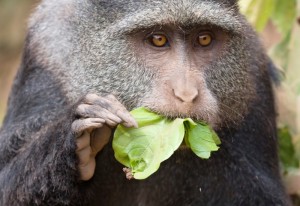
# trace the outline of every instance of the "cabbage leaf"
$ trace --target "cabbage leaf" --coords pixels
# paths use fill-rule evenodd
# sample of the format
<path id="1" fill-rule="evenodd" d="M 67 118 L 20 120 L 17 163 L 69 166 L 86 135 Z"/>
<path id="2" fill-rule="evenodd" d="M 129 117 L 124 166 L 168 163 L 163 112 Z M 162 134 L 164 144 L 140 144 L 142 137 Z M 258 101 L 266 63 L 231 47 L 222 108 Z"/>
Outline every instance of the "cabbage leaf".
<path id="1" fill-rule="evenodd" d="M 145 108 L 141 107 L 130 112 L 137 122 L 139 126 L 138 128 L 127 128 L 120 124 L 115 131 L 112 145 L 115 153 L 115 158 L 121 163 L 131 169 L 134 179 L 145 179 L 158 170 L 160 164 L 171 156 L 179 147 L 182 143 L 185 136 L 185 142 L 197 156 L 206 159 L 210 157 L 211 151 L 217 151 L 219 147 L 217 145 L 221 143 L 220 140 L 214 131 L 207 125 L 203 123 L 195 123 L 192 119 L 188 118 L 185 119 L 179 118 L 172 120 L 152 112 Z"/>

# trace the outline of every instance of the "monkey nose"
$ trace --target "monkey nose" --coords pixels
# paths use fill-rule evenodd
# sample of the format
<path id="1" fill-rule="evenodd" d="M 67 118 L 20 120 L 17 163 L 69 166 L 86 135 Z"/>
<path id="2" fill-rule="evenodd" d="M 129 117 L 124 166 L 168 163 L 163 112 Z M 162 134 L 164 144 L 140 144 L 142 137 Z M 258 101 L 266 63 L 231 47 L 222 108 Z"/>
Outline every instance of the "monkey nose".
<path id="1" fill-rule="evenodd" d="M 174 96 L 179 100 L 184 103 L 193 103 L 197 98 L 199 94 L 198 89 L 195 88 L 187 90 L 173 89 Z"/>

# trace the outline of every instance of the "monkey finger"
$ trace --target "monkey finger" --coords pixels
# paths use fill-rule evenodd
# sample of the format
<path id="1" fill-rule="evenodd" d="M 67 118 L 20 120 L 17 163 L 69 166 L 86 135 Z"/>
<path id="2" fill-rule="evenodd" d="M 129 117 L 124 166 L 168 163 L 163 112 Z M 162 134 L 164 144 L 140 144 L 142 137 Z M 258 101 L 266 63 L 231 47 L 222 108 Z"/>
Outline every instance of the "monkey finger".
<path id="1" fill-rule="evenodd" d="M 135 120 L 129 112 L 115 97 L 116 96 L 109 94 L 111 95 L 106 96 L 107 99 L 114 103 L 113 105 L 115 106 L 109 108 L 112 110 L 113 114 L 114 113 L 120 118 L 122 119 L 122 124 L 127 127 L 135 127 L 137 128 L 138 126 Z"/>
<path id="2" fill-rule="evenodd" d="M 125 106 L 118 101 L 114 95 L 110 94 L 105 97 L 116 104 L 113 105 L 117 105 L 117 108 L 112 108 L 117 115 L 123 120 L 122 124 L 127 127 L 138 127 L 138 125 L 136 121 L 132 116 L 129 111 L 125 108 Z"/>
<path id="3" fill-rule="evenodd" d="M 118 116 L 123 120 L 122 123 L 124 126 L 129 127 L 133 127 L 137 128 L 138 126 L 138 125 L 135 119 L 133 118 L 129 112 L 126 112 L 118 110 L 117 113 Z"/>
<path id="4" fill-rule="evenodd" d="M 127 127 L 138 127 L 138 126 L 135 120 L 127 110 L 113 95 L 109 95 L 105 97 L 101 97 L 94 94 L 88 94 L 85 99 L 85 104 L 79 105 L 78 107 L 78 111 L 79 115 L 84 116 L 95 117 L 95 115 L 101 116 L 102 118 L 106 120 L 108 125 L 111 127 L 113 127 L 120 123 Z"/>
<path id="5" fill-rule="evenodd" d="M 97 105 L 104 109 L 105 109 L 109 111 L 114 114 L 116 114 L 119 110 L 124 112 L 124 113 L 128 112 L 129 113 L 125 107 L 115 98 L 115 96 L 110 94 L 104 97 L 98 96 L 94 94 L 91 94 L 86 96 L 85 103 L 91 105 Z"/>
<path id="6" fill-rule="evenodd" d="M 98 152 L 102 150 L 105 145 L 109 142 L 112 132 L 111 128 L 107 125 L 103 125 L 103 127 L 95 129 L 91 134 L 90 139 L 90 145 L 92 149 L 93 156 L 96 156 Z"/>
<path id="7" fill-rule="evenodd" d="M 116 122 L 118 123 L 122 123 L 124 126 L 129 127 L 136 127 L 138 126 L 136 122 L 136 121 L 126 109 L 118 108 L 113 108 L 115 109 L 111 109 L 114 111 L 109 111 L 113 114 L 118 117 L 120 121 Z"/>
<path id="8" fill-rule="evenodd" d="M 115 114 L 114 114 L 111 112 L 105 109 L 102 109 L 102 115 L 104 118 L 106 124 L 112 128 L 115 127 L 123 121 L 122 119 Z"/>
<path id="9" fill-rule="evenodd" d="M 80 175 L 80 180 L 87 181 L 91 179 L 93 177 L 95 170 L 96 165 L 95 158 L 91 158 L 87 163 L 88 164 L 82 165 L 80 165 L 78 166 Z"/>
<path id="10" fill-rule="evenodd" d="M 86 131 L 84 132 L 83 133 L 83 134 L 76 139 L 76 143 L 77 147 L 76 151 L 79 151 L 85 148 L 90 146 L 90 134 Z"/>
<path id="11" fill-rule="evenodd" d="M 82 166 L 83 166 L 87 165 L 92 157 L 92 149 L 89 145 L 89 147 L 86 147 L 80 150 L 77 150 L 76 152 L 79 162 L 79 164 L 77 165 Z"/>
<path id="12" fill-rule="evenodd" d="M 123 120 L 116 115 L 108 110 L 104 109 L 103 108 L 103 113 L 105 113 L 105 115 L 106 119 L 105 117 L 106 122 L 108 121 L 113 122 L 117 124 L 121 123 L 122 121 Z"/>
<path id="13" fill-rule="evenodd" d="M 85 119 L 81 119 L 75 120 L 72 124 L 72 131 L 76 134 L 80 136 L 84 130 L 91 129 L 93 129 L 101 127 L 105 122 L 105 120 L 98 118 L 89 118 Z"/>
<path id="14" fill-rule="evenodd" d="M 88 94 L 84 99 L 84 103 L 87 104 L 92 105 L 96 105 L 101 106 L 101 107 L 109 110 L 112 106 L 113 102 L 105 98 L 106 97 L 99 96 L 95 94 Z"/>
<path id="15" fill-rule="evenodd" d="M 116 122 L 109 119 L 105 120 L 105 122 L 108 126 L 112 128 L 116 127 L 119 123 L 121 123 L 121 121 L 119 122 Z"/>
<path id="16" fill-rule="evenodd" d="M 122 122 L 122 120 L 117 116 L 108 110 L 98 105 L 97 105 L 82 104 L 78 106 L 76 110 L 77 115 L 87 118 L 99 118 L 104 120 L 108 120 L 117 123 L 117 124 Z"/>

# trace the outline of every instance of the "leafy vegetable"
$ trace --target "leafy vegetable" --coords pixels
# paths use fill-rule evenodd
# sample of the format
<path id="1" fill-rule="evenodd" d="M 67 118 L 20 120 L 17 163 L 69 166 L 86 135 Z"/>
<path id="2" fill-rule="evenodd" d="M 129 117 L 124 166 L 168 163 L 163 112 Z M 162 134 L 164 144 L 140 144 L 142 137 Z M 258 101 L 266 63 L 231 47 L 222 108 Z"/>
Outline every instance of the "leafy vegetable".
<path id="1" fill-rule="evenodd" d="M 210 157 L 211 151 L 217 151 L 219 147 L 217 145 L 221 144 L 220 140 L 215 132 L 207 125 L 203 123 L 196 123 L 190 119 L 186 119 L 189 121 L 185 122 L 185 126 L 187 130 L 187 137 L 185 138 L 185 142 L 191 149 L 196 155 L 202 158 L 207 159 Z"/>
<path id="2" fill-rule="evenodd" d="M 139 108 L 130 112 L 139 124 L 139 128 L 127 128 L 121 125 L 118 126 L 115 132 L 113 142 L 113 147 L 116 159 L 121 163 L 131 169 L 134 179 L 145 179 L 158 170 L 160 163 L 169 158 L 182 143 L 186 133 L 185 142 L 187 146 L 189 146 L 196 155 L 202 158 L 209 158 L 211 151 L 217 151 L 220 140 L 216 134 L 208 125 L 201 123 L 196 123 L 190 118 L 183 119 L 179 118 L 171 120 L 152 112 L 144 108 Z"/>

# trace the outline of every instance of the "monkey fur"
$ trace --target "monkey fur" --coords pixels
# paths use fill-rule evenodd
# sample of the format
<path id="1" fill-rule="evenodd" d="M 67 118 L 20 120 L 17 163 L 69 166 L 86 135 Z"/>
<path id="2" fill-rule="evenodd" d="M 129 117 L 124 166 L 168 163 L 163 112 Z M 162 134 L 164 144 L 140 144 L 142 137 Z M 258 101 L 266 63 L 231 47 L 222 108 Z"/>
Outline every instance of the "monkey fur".
<path id="1" fill-rule="evenodd" d="M 15 79 L 9 100 L 7 113 L 0 132 L 0 205 L 139 205 L 154 206 L 159 205 L 248 206 L 285 206 L 290 204 L 280 179 L 277 150 L 276 117 L 271 79 L 275 72 L 254 31 L 239 12 L 236 0 L 85 0 L 43 0 L 30 19 L 22 63 Z M 111 93 L 129 111 L 141 105 L 168 117 L 191 117 L 196 120 L 204 120 L 212 125 L 220 137 L 222 143 L 218 152 L 213 153 L 210 159 L 204 160 L 197 157 L 187 148 L 178 149 L 171 158 L 162 163 L 160 169 L 146 180 L 127 180 L 122 172 L 122 165 L 115 160 L 110 141 L 96 156 L 96 169 L 91 179 L 84 181 L 80 179 L 76 139 L 79 135 L 71 128 L 75 121 L 84 119 L 86 115 L 78 115 L 80 105 L 95 93 L 99 99 Z M 180 56 L 160 57 L 168 54 L 169 49 L 153 51 L 151 46 L 138 42 L 145 42 L 143 38 L 152 32 L 170 31 L 171 36 L 175 33 L 180 33 L 177 41 L 170 41 L 171 46 L 178 42 L 188 44 L 194 31 L 202 28 L 215 31 L 216 44 L 208 49 L 196 48 Z M 177 97 L 181 95 L 188 99 L 191 90 L 196 92 L 197 104 L 189 102 L 182 106 Z M 181 74 L 186 74 L 183 84 L 175 83 L 181 81 Z M 185 46 L 178 48 L 179 54 L 186 50 Z M 182 93 L 174 98 L 173 91 Z"/>

